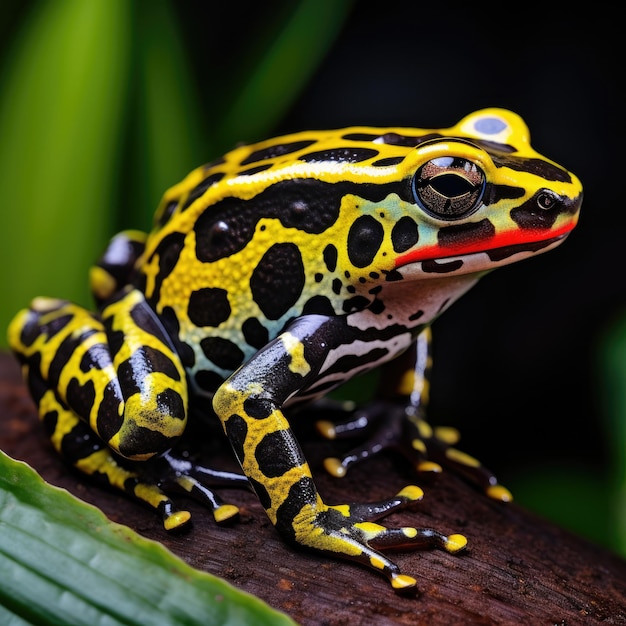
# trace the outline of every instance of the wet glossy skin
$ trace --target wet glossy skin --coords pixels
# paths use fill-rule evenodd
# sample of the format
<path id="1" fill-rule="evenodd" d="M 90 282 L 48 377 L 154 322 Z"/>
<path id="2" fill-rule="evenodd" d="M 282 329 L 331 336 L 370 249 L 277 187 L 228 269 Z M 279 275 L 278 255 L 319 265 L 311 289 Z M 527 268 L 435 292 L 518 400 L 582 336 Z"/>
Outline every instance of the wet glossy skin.
<path id="1" fill-rule="evenodd" d="M 392 498 L 375 504 L 327 505 L 318 493 L 304 455 L 289 425 L 290 406 L 320 397 L 358 373 L 380 366 L 383 371 L 377 400 L 338 424 L 323 418 L 317 426 L 330 439 L 372 428 L 374 435 L 342 459 L 326 459 L 327 471 L 342 477 L 350 465 L 384 448 L 399 449 L 419 471 L 437 472 L 446 464 L 478 483 L 491 497 L 507 501 L 511 496 L 479 462 L 452 447 L 457 435 L 443 428 L 434 433 L 424 418 L 428 388 L 430 323 L 489 270 L 559 246 L 577 222 L 583 192 L 576 177 L 531 149 L 527 127 L 517 115 L 500 109 L 484 109 L 448 129 L 369 128 L 303 132 L 236 149 L 215 162 L 195 170 L 163 196 L 152 233 L 124 232 L 115 238 L 90 276 L 98 308 L 94 314 L 66 301 L 40 298 L 16 316 L 9 329 L 10 344 L 20 359 L 45 426 L 56 448 L 85 473 L 97 475 L 161 511 L 168 530 L 186 524 L 190 514 L 177 509 L 162 487 L 172 484 L 207 502 L 219 522 L 236 516 L 237 508 L 224 503 L 204 484 L 209 481 L 251 484 L 279 533 L 289 542 L 360 562 L 385 574 L 397 590 L 413 589 L 416 582 L 379 551 L 384 548 L 439 546 L 452 553 L 464 549 L 466 538 L 421 528 L 386 528 L 373 521 L 422 498 L 421 489 L 411 485 Z M 226 475 L 190 463 L 175 454 L 175 443 L 184 431 L 191 403 L 220 420 L 246 477 Z M 157 463 L 166 480 L 159 487 L 147 478 L 142 468 Z"/>

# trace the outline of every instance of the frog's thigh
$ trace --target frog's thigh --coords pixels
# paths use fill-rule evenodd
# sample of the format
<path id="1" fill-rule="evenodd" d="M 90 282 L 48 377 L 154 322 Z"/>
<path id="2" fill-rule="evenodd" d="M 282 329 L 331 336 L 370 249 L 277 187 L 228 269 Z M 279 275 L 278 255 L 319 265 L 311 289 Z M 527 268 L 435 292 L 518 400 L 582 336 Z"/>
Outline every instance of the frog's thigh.
<path id="1" fill-rule="evenodd" d="M 184 371 L 165 334 L 140 292 L 132 290 L 122 293 L 105 308 L 101 318 L 68 301 L 39 298 L 17 316 L 12 326 L 12 346 L 27 367 L 34 370 L 32 380 L 39 378 L 56 393 L 65 405 L 91 427 L 107 445 L 123 456 L 141 461 L 168 449 L 183 432 L 186 418 L 187 391 Z"/>

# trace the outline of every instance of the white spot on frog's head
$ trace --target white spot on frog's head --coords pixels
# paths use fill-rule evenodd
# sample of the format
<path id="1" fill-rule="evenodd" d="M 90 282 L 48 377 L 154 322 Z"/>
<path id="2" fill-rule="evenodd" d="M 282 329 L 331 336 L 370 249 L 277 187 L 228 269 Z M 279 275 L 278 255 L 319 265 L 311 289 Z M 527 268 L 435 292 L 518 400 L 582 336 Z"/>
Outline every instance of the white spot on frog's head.
<path id="1" fill-rule="evenodd" d="M 478 119 L 474 125 L 476 132 L 486 135 L 496 135 L 503 131 L 507 128 L 507 123 L 502 118 L 490 116 Z"/>

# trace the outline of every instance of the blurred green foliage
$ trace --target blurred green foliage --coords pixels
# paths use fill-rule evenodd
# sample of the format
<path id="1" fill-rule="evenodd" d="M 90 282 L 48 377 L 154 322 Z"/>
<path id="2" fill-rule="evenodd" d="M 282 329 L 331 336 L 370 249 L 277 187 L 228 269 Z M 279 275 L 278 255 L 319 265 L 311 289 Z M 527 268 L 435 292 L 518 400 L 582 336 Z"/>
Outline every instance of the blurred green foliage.
<path id="1" fill-rule="evenodd" d="M 35 0 L 9 35 L 14 36 L 2 66 L 0 101 L 0 184 L 4 204 L 3 227 L 0 231 L 0 326 L 5 330 L 12 316 L 36 295 L 57 296 L 90 305 L 86 273 L 113 233 L 122 228 L 147 229 L 162 193 L 196 166 L 215 157 L 241 140 L 251 141 L 269 134 L 304 86 L 333 41 L 349 11 L 350 0 L 287 0 L 264 12 L 242 58 L 215 57 L 204 59 L 232 76 L 227 85 L 215 85 L 212 103 L 202 102 L 173 2 L 166 0 L 62 0 Z M 7 345 L 4 331 L 0 336 L 0 347 Z"/>

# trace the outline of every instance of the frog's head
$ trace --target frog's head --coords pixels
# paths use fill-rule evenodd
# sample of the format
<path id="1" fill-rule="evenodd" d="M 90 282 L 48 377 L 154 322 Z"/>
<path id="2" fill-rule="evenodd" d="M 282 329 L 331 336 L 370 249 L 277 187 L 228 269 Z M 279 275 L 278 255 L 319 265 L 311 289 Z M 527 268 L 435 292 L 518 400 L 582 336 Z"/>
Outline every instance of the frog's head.
<path id="1" fill-rule="evenodd" d="M 577 223 L 582 197 L 582 188 L 578 179 L 565 169 L 531 149 L 528 129 L 520 117 L 506 110 L 491 108 L 472 113 L 453 127 L 435 132 L 431 138 L 417 145 L 404 161 L 403 166 L 408 168 L 418 236 L 412 246 L 395 254 L 395 267 L 405 278 L 462 274 L 486 271 L 553 248 L 564 240 Z"/>

